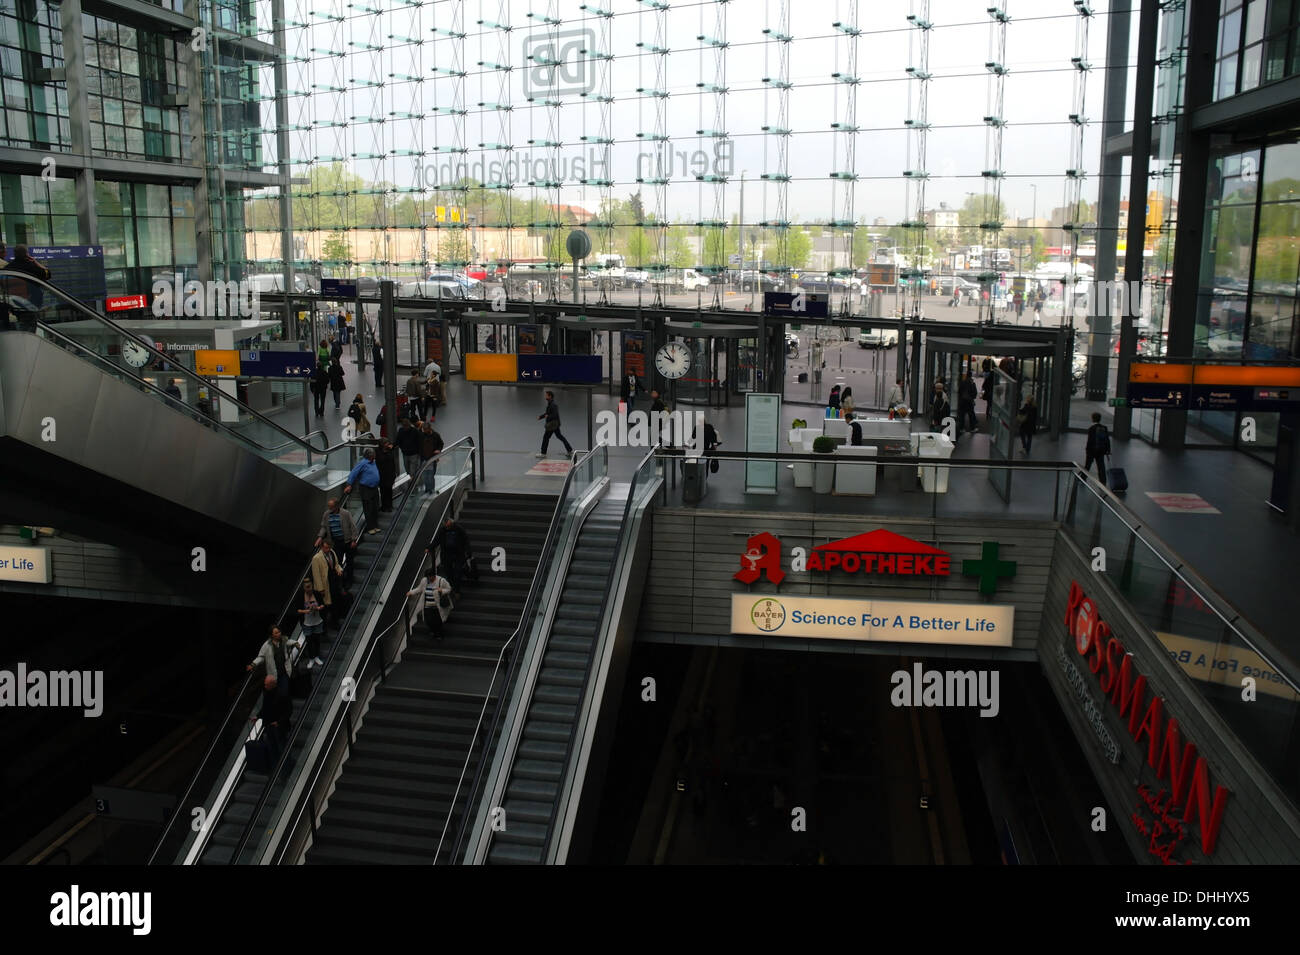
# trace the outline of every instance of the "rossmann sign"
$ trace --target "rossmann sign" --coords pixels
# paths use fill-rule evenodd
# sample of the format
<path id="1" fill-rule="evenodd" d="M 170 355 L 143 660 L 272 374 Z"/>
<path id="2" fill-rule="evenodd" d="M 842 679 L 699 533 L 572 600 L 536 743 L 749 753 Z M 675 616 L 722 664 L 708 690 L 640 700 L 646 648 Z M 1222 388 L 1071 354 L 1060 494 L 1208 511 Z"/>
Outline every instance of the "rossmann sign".
<path id="1" fill-rule="evenodd" d="M 792 548 L 790 566 L 792 572 L 820 572 L 877 577 L 949 577 L 952 572 L 952 559 L 949 553 L 938 548 L 883 529 L 879 529 L 815 547 L 809 553 L 800 547 Z M 763 577 L 778 587 L 786 575 L 781 565 L 781 542 L 771 533 L 760 533 L 749 538 L 741 558 L 741 568 L 733 578 L 750 585 Z M 995 594 L 998 579 L 1015 575 L 1016 564 L 998 558 L 999 545 L 995 542 L 983 542 L 981 559 L 962 561 L 962 575 L 980 577 L 980 593 L 987 595 Z"/>
<path id="2" fill-rule="evenodd" d="M 1149 851 L 1168 864 L 1185 838 L 1192 823 L 1198 824 L 1201 850 L 1207 856 L 1213 854 L 1230 791 L 1220 785 L 1211 786 L 1210 767 L 1192 740 L 1183 739 L 1179 721 L 1166 711 L 1163 697 L 1148 691 L 1147 677 L 1136 669 L 1133 658 L 1077 582 L 1072 582 L 1065 615 L 1066 629 L 1079 656 L 1084 657 L 1112 711 L 1119 717 L 1133 743 L 1145 751 L 1145 762 L 1167 787 L 1154 794 L 1144 783 L 1137 788 L 1140 801 L 1130 820 L 1142 835 L 1148 837 Z"/>

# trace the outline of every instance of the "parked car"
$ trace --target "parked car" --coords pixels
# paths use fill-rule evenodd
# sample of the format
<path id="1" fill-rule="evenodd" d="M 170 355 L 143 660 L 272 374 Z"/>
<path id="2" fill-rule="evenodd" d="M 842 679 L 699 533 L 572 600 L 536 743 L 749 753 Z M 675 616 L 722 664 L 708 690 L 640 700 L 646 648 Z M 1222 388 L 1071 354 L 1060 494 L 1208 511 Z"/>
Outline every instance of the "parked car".
<path id="1" fill-rule="evenodd" d="M 668 291 L 689 292 L 709 286 L 709 280 L 694 269 L 687 268 L 685 269 L 670 269 L 657 275 L 650 280 L 651 284 L 663 287 Z"/>
<path id="2" fill-rule="evenodd" d="M 937 281 L 937 294 L 950 297 L 953 293 L 954 284 L 962 290 L 963 296 L 980 292 L 980 285 L 961 277 L 948 275 L 939 277 Z"/>
<path id="3" fill-rule="evenodd" d="M 756 291 L 763 292 L 780 290 L 784 284 L 783 280 L 774 274 L 750 270 L 740 271 L 738 278 L 738 286 L 741 291 Z"/>
<path id="4" fill-rule="evenodd" d="M 894 347 L 898 342 L 898 332 L 892 329 L 873 328 L 861 331 L 858 337 L 858 343 L 861 348 L 871 348 Z"/>
<path id="5" fill-rule="evenodd" d="M 464 300 L 467 296 L 463 285 L 455 281 L 424 280 L 401 283 L 397 290 L 398 298 L 424 298 Z"/>
<path id="6" fill-rule="evenodd" d="M 482 282 L 467 275 L 456 273 L 441 272 L 431 274 L 426 278 L 425 282 L 454 283 L 460 285 L 464 291 L 467 298 L 481 298 L 483 295 Z"/>
<path id="7" fill-rule="evenodd" d="M 649 274 L 646 270 L 633 269 L 625 270 L 624 277 L 624 285 L 627 287 L 635 287 L 639 288 L 647 284 L 649 280 Z"/>
<path id="8" fill-rule="evenodd" d="M 821 294 L 827 294 L 837 287 L 831 278 L 825 274 L 805 274 L 800 275 L 796 283 L 796 287 L 801 289 L 808 293 Z"/>

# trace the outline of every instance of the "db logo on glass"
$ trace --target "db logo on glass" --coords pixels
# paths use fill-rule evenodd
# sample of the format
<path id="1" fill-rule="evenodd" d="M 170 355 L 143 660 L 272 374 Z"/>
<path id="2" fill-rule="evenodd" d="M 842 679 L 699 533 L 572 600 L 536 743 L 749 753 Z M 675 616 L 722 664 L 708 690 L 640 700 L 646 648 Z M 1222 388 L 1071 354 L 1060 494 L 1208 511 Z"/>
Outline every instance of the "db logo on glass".
<path id="1" fill-rule="evenodd" d="M 594 71 L 588 68 L 595 44 L 594 31 L 587 29 L 532 34 L 524 39 L 524 58 L 529 64 L 523 71 L 524 94 L 530 99 L 543 95 L 586 95 L 595 89 Z"/>

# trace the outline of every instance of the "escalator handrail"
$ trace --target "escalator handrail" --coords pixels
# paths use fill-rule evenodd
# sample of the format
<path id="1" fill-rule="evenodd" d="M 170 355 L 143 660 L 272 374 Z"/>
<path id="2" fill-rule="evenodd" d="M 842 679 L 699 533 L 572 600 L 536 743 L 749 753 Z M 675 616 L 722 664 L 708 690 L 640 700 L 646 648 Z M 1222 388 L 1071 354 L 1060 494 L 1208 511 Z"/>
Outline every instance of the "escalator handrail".
<path id="1" fill-rule="evenodd" d="M 636 498 L 641 471 L 647 462 L 656 457 L 660 449 L 656 446 L 650 449 L 637 465 L 629 488 L 613 553 L 616 560 L 625 546 L 628 533 L 629 520 Z M 575 710 L 574 717 L 565 745 L 565 752 L 561 766 L 567 767 L 572 756 L 574 742 L 580 727 L 581 719 L 591 688 L 598 644 L 593 644 L 587 676 L 583 683 Z M 555 824 L 564 791 L 564 777 L 562 777 L 551 810 L 547 825 L 546 835 L 542 850 L 544 862 L 555 837 Z M 618 564 L 611 563 L 597 618 L 598 628 L 602 628 L 609 606 L 611 595 L 611 584 L 614 580 Z"/>
<path id="2" fill-rule="evenodd" d="M 231 856 L 229 864 L 236 864 L 259 823 L 259 817 L 277 780 L 284 769 L 305 722 L 300 720 L 294 723 L 288 739 L 284 743 L 278 760 L 268 775 Z M 377 553 L 381 555 L 387 552 L 395 532 L 401 523 L 399 518 L 414 498 L 413 493 L 407 493 L 393 511 L 392 518 L 380 541 Z M 345 643 L 343 639 L 360 607 L 361 602 L 354 598 L 348 611 L 338 628 L 339 637 L 332 644 L 326 658 L 324 670 L 328 668 Z M 459 439 L 423 464 L 418 474 L 460 445 L 469 445 L 471 457 L 478 451 L 471 435 Z M 363 593 L 381 564 L 381 560 L 376 559 L 371 564 L 362 582 L 353 586 L 353 593 Z M 314 681 L 309 694 L 302 704 L 302 712 L 308 713 L 325 683 L 321 681 Z"/>
<path id="3" fill-rule="evenodd" d="M 313 776 L 313 781 L 303 788 L 297 804 L 291 812 L 292 817 L 286 828 L 286 836 L 281 842 L 274 864 L 281 864 L 292 837 L 300 822 L 302 814 L 309 803 L 314 784 L 328 761 L 332 743 L 352 707 L 362 705 L 363 701 L 359 692 L 339 709 L 325 745 L 321 748 L 315 763 L 309 771 Z M 351 675 L 354 686 L 359 687 L 375 651 L 391 631 L 406 619 L 410 592 L 425 575 L 426 562 L 422 560 L 408 588 L 402 592 L 404 597 L 399 617 L 386 627 L 372 635 L 364 657 Z M 456 490 L 467 475 L 473 481 L 476 449 L 470 438 L 471 452 L 466 458 L 467 469 L 463 467 L 451 486 L 442 511 L 434 526 L 441 529 L 455 502 Z M 412 479 L 412 487 L 421 476 L 425 466 L 432 462 L 424 462 Z M 430 573 L 436 572 L 436 554 L 430 554 L 427 560 L 431 562 Z M 435 606 L 432 612 L 439 612 Z"/>
<path id="4" fill-rule="evenodd" d="M 195 786 L 203 774 L 219 743 L 223 739 L 232 719 L 237 711 L 254 678 L 254 673 L 249 671 L 239 689 L 234 695 L 230 706 L 217 732 L 213 734 L 212 739 L 199 765 L 191 775 L 185 791 L 177 805 L 178 809 L 172 814 L 163 830 L 147 863 L 153 865 L 168 838 L 177 819 L 182 816 L 181 807 L 188 805 Z M 294 591 L 276 618 L 276 627 L 284 621 L 302 592 L 302 583 L 295 583 Z M 300 581 L 310 575 L 315 551 L 302 571 L 294 581 Z M 340 508 L 345 508 L 351 497 L 351 492 L 346 492 L 340 500 Z"/>
<path id="5" fill-rule="evenodd" d="M 269 447 L 258 442 L 249 436 L 214 418 L 203 416 L 200 424 L 209 424 L 228 434 L 237 443 L 250 445 L 262 452 L 273 453 L 292 447 L 300 447 L 305 443 L 310 447 L 310 439 L 318 434 L 328 442 L 328 434 L 322 429 L 316 429 L 302 438 Z M 83 343 L 59 331 L 56 326 L 38 322 L 38 326 L 42 332 L 51 335 L 67 345 L 80 351 L 85 359 L 105 365 L 115 377 L 123 370 L 105 356 L 94 353 Z M 186 417 L 203 414 L 196 409 L 168 394 L 158 385 L 143 377 L 130 381 L 120 378 L 124 383 L 140 385 L 160 396 L 164 404 Z M 324 452 L 313 450 L 316 454 L 326 454 L 349 446 L 353 440 L 332 446 Z"/>
<path id="6" fill-rule="evenodd" d="M 521 612 L 518 625 L 499 652 L 482 706 L 448 810 L 434 858 L 436 864 L 457 806 L 470 760 L 480 736 L 484 738 L 484 750 L 478 762 L 467 796 L 465 809 L 451 843 L 450 858 L 455 859 L 461 850 L 468 831 L 472 806 L 482 782 L 489 744 L 495 737 L 505 708 L 508 704 L 508 689 L 513 683 L 521 654 L 512 652 L 524 631 L 532 626 L 532 616 L 547 578 L 546 572 L 550 555 L 558 540 L 575 474 L 580 466 L 597 453 L 599 446 L 581 454 L 577 454 L 560 490 L 555 509 L 540 552 L 538 564 Z M 491 727 L 486 736 L 482 734 L 492 690 L 507 653 L 511 655 L 504 683 L 491 716 Z"/>
<path id="7" fill-rule="evenodd" d="M 159 350 L 148 340 L 139 336 L 73 298 L 55 285 L 25 273 L 5 274 L 0 271 L 0 301 L 8 301 L 9 297 L 5 280 L 10 278 L 37 286 L 52 293 L 62 304 L 109 328 L 130 341 L 141 346 L 155 357 L 164 361 L 173 367 L 176 376 L 185 378 L 206 389 L 213 387 L 207 380 L 178 364 L 174 358 Z M 222 393 L 220 400 L 229 401 L 263 423 L 284 435 L 292 443 L 296 443 L 312 453 L 327 454 L 329 449 L 315 448 L 271 419 L 233 397 Z M 48 330 L 60 323 L 48 323 L 36 318 L 36 324 Z"/>

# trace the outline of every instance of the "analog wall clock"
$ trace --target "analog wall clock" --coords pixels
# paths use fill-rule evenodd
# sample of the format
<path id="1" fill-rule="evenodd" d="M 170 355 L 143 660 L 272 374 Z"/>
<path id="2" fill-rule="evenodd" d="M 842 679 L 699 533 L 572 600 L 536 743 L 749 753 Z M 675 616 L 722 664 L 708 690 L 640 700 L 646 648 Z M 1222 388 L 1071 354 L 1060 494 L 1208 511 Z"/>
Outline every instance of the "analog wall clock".
<path id="1" fill-rule="evenodd" d="M 660 348 L 655 355 L 655 366 L 660 375 L 669 380 L 676 380 L 684 377 L 691 367 L 691 354 L 686 345 L 680 342 L 669 342 Z"/>

